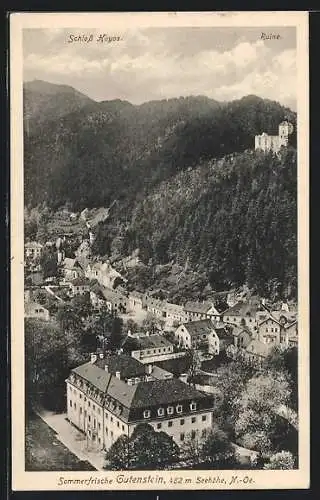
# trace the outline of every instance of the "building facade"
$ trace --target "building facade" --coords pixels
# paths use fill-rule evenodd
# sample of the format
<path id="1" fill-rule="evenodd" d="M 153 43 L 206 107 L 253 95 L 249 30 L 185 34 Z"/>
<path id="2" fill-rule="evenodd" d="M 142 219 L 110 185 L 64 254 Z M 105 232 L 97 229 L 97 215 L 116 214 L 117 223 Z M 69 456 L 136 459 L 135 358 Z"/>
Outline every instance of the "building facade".
<path id="1" fill-rule="evenodd" d="M 188 436 L 194 439 L 203 437 L 212 426 L 214 403 L 213 397 L 197 391 L 180 380 L 175 378 L 143 382 L 133 385 L 129 385 L 124 381 L 96 365 L 93 360 L 72 370 L 66 382 L 67 388 L 67 413 L 69 421 L 79 429 L 86 434 L 88 440 L 99 449 L 107 449 L 123 434 L 130 436 L 138 423 L 148 423 L 157 431 L 163 431 L 173 438 L 180 447 Z"/>
<path id="2" fill-rule="evenodd" d="M 284 121 L 279 124 L 278 131 L 278 136 L 273 136 L 269 135 L 264 132 L 260 135 L 255 135 L 255 150 L 261 150 L 267 152 L 272 151 L 276 153 L 283 147 L 288 147 L 289 136 L 293 131 L 293 126 L 289 121 Z"/>

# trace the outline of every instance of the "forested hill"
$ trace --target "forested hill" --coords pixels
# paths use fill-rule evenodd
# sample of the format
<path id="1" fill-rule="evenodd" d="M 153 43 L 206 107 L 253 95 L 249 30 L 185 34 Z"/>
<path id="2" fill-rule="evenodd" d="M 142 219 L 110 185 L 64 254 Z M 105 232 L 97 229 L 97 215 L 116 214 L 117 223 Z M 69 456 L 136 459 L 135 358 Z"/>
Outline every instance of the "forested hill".
<path id="1" fill-rule="evenodd" d="M 202 96 L 197 96 L 150 102 L 137 106 L 118 100 L 98 103 L 91 101 L 66 114 L 61 111 L 61 92 L 56 102 L 58 110 L 52 111 L 52 106 L 47 120 L 42 116 L 41 127 L 32 125 L 37 118 L 30 118 L 30 127 L 25 133 L 25 201 L 29 208 L 45 202 L 53 211 L 67 203 L 75 210 L 109 206 L 114 200 L 118 202 L 111 212 L 110 218 L 99 226 L 94 251 L 102 255 L 110 254 L 116 244 L 116 251 L 124 256 L 139 247 L 143 262 L 161 263 L 172 262 L 184 264 L 187 260 L 194 269 L 206 274 L 214 289 L 245 282 L 262 293 L 294 296 L 296 291 L 296 163 L 295 134 L 291 136 L 292 144 L 279 158 L 254 152 L 254 135 L 260 133 L 278 134 L 278 124 L 286 118 L 296 125 L 296 114 L 277 103 L 251 96 L 227 103 L 220 103 Z"/>
<path id="2" fill-rule="evenodd" d="M 295 122 L 295 114 L 277 103 L 251 96 L 229 103 L 221 103 L 199 96 L 150 102 L 137 106 L 118 100 L 99 103 L 91 101 L 70 113 L 65 114 L 65 107 L 61 102 L 65 93 L 63 88 L 54 102 L 50 93 L 50 111 L 44 104 L 40 127 L 36 125 L 40 112 L 29 119 L 29 128 L 25 130 L 25 200 L 28 205 L 34 206 L 44 201 L 56 209 L 68 200 L 76 210 L 87 207 L 107 206 L 116 198 L 135 199 L 137 195 L 146 193 L 157 184 L 174 176 L 180 171 L 198 165 L 200 161 L 221 157 L 229 153 L 240 152 L 254 146 L 254 135 L 263 131 L 277 135 L 279 122 L 286 117 Z M 57 107 L 53 112 L 53 101 Z"/>

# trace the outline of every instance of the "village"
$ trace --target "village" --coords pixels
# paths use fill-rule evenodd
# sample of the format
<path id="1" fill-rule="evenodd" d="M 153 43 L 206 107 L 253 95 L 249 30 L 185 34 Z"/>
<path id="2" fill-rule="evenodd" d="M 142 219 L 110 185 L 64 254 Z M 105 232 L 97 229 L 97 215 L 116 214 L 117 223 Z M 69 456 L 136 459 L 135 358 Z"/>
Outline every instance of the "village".
<path id="1" fill-rule="evenodd" d="M 264 298 L 254 295 L 245 287 L 215 293 L 210 300 L 190 301 L 180 304 L 168 302 L 153 290 L 142 292 L 130 289 L 130 285 L 108 259 L 100 259 L 92 257 L 91 248 L 94 238 L 94 229 L 87 219 L 87 212 L 80 214 L 67 214 L 71 221 L 81 217 L 88 233 L 75 250 L 73 259 L 64 254 L 70 234 L 61 234 L 53 241 L 42 243 L 35 241 L 25 241 L 25 318 L 49 322 L 55 320 L 55 313 L 46 306 L 45 296 L 53 303 L 64 304 L 78 297 L 88 300 L 94 312 L 106 311 L 111 315 L 122 319 L 125 331 L 121 344 L 115 350 L 110 343 L 109 331 L 97 336 L 96 351 L 88 353 L 86 362 L 72 369 L 66 381 L 66 396 L 67 420 L 63 424 L 63 430 L 47 421 L 57 432 L 67 433 L 78 432 L 85 436 L 86 450 L 74 448 L 74 443 L 65 439 L 66 446 L 77 454 L 82 453 L 98 469 L 104 466 L 104 454 L 122 435 L 131 436 L 138 423 L 147 422 L 157 431 L 164 430 L 180 447 L 186 440 L 204 439 L 213 424 L 215 405 L 215 380 L 219 375 L 219 365 L 235 360 L 259 373 L 274 348 L 289 349 L 298 346 L 297 309 L 285 301 L 273 308 Z M 43 256 L 47 251 L 56 261 L 55 274 L 41 279 Z M 42 297 L 41 303 L 36 299 Z"/>

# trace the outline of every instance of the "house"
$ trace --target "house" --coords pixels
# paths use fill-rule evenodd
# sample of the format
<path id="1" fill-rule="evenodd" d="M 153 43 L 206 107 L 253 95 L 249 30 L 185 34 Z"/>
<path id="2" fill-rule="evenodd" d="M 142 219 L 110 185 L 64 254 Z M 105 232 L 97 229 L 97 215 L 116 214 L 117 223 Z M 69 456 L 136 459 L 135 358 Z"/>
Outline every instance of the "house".
<path id="1" fill-rule="evenodd" d="M 216 311 L 212 303 L 210 302 L 197 302 L 189 301 L 184 304 L 185 318 L 185 322 L 199 320 L 210 319 L 210 317 L 215 315 Z"/>
<path id="2" fill-rule="evenodd" d="M 262 342 L 258 339 L 253 339 L 242 352 L 243 358 L 247 363 L 257 368 L 261 368 L 265 360 L 270 353 L 274 345 Z"/>
<path id="3" fill-rule="evenodd" d="M 215 332 L 218 338 L 219 342 L 218 347 L 219 345 L 218 354 L 221 352 L 226 351 L 228 346 L 234 343 L 234 338 L 232 334 L 232 329 L 221 322 L 215 322 L 214 327 Z"/>
<path id="4" fill-rule="evenodd" d="M 79 278 L 83 275 L 83 271 L 77 259 L 67 258 L 66 257 L 62 263 L 62 272 L 66 281 Z"/>
<path id="5" fill-rule="evenodd" d="M 25 305 L 24 310 L 24 314 L 25 318 L 29 318 L 40 319 L 47 321 L 49 321 L 50 317 L 49 310 L 44 307 L 40 304 L 33 302 L 26 302 Z"/>
<path id="6" fill-rule="evenodd" d="M 201 393 L 180 380 L 176 378 L 146 381 L 131 385 L 126 380 L 109 372 L 96 364 L 94 356 L 91 361 L 74 368 L 66 380 L 67 394 L 67 415 L 69 422 L 85 433 L 92 446 L 106 450 L 122 435 L 130 436 L 137 425 L 144 422 L 149 424 L 158 432 L 163 431 L 173 438 L 180 447 L 188 436 L 194 439 L 201 439 L 212 426 L 213 420 L 214 401 L 212 396 Z"/>
<path id="7" fill-rule="evenodd" d="M 109 306 L 103 294 L 99 285 L 98 284 L 90 287 L 90 300 L 92 305 L 94 309 L 99 310 L 104 307 L 108 308 L 110 312 L 112 311 L 112 307 L 111 302 Z"/>
<path id="8" fill-rule="evenodd" d="M 246 327 L 241 327 L 235 326 L 232 331 L 233 338 L 234 342 L 234 346 L 237 348 L 246 348 L 251 341 L 252 339 L 252 332 Z"/>
<path id="9" fill-rule="evenodd" d="M 113 288 L 115 283 L 116 279 L 120 279 L 122 281 L 126 281 L 119 272 L 114 269 L 111 265 L 110 261 L 108 260 L 105 262 L 96 262 L 88 264 L 84 275 L 90 279 L 96 279 L 101 286 L 108 288 Z"/>
<path id="10" fill-rule="evenodd" d="M 164 319 L 166 314 L 165 311 L 165 307 L 164 302 L 158 299 L 150 297 L 148 297 L 146 301 L 146 308 L 148 312 L 159 318 Z"/>
<path id="11" fill-rule="evenodd" d="M 185 312 L 183 306 L 171 303 L 165 302 L 163 312 L 164 310 L 164 318 L 166 322 L 167 326 L 173 326 L 176 324 L 180 324 L 184 322 L 185 320 Z"/>
<path id="12" fill-rule="evenodd" d="M 123 344 L 122 349 L 126 352 L 130 352 L 132 357 L 136 358 L 142 363 L 150 362 L 154 362 L 168 356 L 173 354 L 174 348 L 173 344 L 167 340 L 167 339 L 160 335 L 153 335 L 136 338 L 129 336 Z"/>
<path id="13" fill-rule="evenodd" d="M 126 313 L 128 304 L 128 300 L 126 296 L 116 290 L 107 288 L 101 286 L 100 288 L 102 296 L 103 296 L 107 307 L 111 312 L 120 313 Z"/>
<path id="14" fill-rule="evenodd" d="M 133 291 L 129 293 L 129 310 L 132 311 L 138 312 L 142 311 L 143 307 L 143 294 L 139 292 L 135 291 Z"/>
<path id="15" fill-rule="evenodd" d="M 224 312 L 222 316 L 223 322 L 234 325 L 239 326 L 247 326 L 250 330 L 254 330 L 256 326 L 256 316 L 259 306 L 242 301 L 239 301 L 232 307 L 228 309 Z"/>
<path id="16" fill-rule="evenodd" d="M 70 286 L 70 295 L 73 297 L 77 295 L 85 295 L 85 294 L 90 292 L 90 282 L 91 281 L 86 278 L 79 277 L 71 281 Z"/>
<path id="17" fill-rule="evenodd" d="M 258 338 L 261 342 L 266 343 L 271 343 L 274 345 L 280 345 L 280 336 L 281 324 L 274 318 L 270 314 L 270 316 L 257 325 L 258 333 Z"/>
<path id="18" fill-rule="evenodd" d="M 213 335 L 216 339 L 216 334 L 214 326 L 211 320 L 205 319 L 206 320 L 193 321 L 185 323 L 181 325 L 177 328 L 175 332 L 175 336 L 180 346 L 185 349 L 193 349 L 208 350 L 209 340 L 210 335 Z"/>
<path id="19" fill-rule="evenodd" d="M 43 245 L 38 242 L 34 241 L 29 242 L 25 243 L 24 248 L 25 260 L 33 260 L 41 257 L 43 249 Z"/>
<path id="20" fill-rule="evenodd" d="M 281 331 L 281 343 L 290 348 L 293 347 L 298 347 L 298 323 L 295 319 L 295 321 L 285 325 Z"/>

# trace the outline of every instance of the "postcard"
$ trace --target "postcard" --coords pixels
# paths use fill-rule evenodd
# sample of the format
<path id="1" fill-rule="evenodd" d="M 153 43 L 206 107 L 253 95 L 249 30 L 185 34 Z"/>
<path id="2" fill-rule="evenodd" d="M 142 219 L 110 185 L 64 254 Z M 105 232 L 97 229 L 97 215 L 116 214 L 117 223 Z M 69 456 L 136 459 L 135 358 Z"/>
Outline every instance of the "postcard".
<path id="1" fill-rule="evenodd" d="M 308 13 L 304 12 L 259 12 L 77 13 L 11 13 L 10 18 L 11 212 L 11 302 L 12 490 L 218 490 L 309 489 L 309 206 Z"/>

